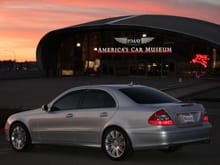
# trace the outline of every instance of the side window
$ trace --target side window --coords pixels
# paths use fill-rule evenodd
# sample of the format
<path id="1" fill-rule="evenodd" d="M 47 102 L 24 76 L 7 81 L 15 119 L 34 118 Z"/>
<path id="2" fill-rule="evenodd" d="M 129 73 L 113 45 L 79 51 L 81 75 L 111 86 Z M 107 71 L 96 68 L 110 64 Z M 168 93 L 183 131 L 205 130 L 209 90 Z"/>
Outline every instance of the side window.
<path id="1" fill-rule="evenodd" d="M 83 90 L 78 90 L 80 91 L 75 91 L 67 94 L 65 95 L 61 98 L 53 105 L 52 110 L 65 110 L 76 109 L 78 107 L 81 96 L 82 96 Z"/>
<path id="2" fill-rule="evenodd" d="M 107 92 L 99 90 L 90 90 L 86 92 L 84 98 L 82 102 L 81 108 L 106 108 L 115 107 L 116 105 L 116 104 L 114 100 L 111 95 L 110 96 Z"/>

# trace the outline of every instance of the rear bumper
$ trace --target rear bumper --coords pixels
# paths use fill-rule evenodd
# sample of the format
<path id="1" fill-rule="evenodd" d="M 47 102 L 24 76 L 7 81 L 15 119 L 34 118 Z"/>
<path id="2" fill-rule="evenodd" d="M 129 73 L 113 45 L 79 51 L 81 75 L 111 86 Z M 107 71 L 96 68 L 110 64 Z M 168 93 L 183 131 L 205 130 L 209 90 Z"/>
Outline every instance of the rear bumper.
<path id="1" fill-rule="evenodd" d="M 130 136 L 133 148 L 136 150 L 139 149 L 163 148 L 165 148 L 169 146 L 182 145 L 193 143 L 201 143 L 206 142 L 206 143 L 210 142 L 211 128 L 212 128 L 211 124 L 207 122 L 200 126 L 187 128 L 179 128 L 175 126 L 158 127 L 152 128 L 138 129 L 131 131 Z"/>

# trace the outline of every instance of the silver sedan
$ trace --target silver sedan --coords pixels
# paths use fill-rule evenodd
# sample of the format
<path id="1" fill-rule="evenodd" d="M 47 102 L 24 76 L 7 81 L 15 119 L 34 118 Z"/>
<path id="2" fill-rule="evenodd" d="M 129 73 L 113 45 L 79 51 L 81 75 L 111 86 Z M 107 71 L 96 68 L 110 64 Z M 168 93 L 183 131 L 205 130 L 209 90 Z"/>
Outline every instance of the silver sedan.
<path id="1" fill-rule="evenodd" d="M 140 85 L 94 85 L 92 86 L 83 86 L 70 89 L 61 94 L 48 104 L 38 109 L 15 114 L 9 117 L 5 125 L 6 135 L 13 149 L 17 151 L 25 151 L 30 149 L 33 144 L 56 144 L 91 147 L 100 147 L 112 160 L 120 160 L 128 157 L 134 150 L 141 149 L 159 149 L 165 151 L 175 151 L 181 148 L 184 144 L 203 142 L 208 142 L 210 138 L 211 125 L 208 120 L 207 112 L 201 104 L 193 103 L 184 103 L 156 89 Z"/>

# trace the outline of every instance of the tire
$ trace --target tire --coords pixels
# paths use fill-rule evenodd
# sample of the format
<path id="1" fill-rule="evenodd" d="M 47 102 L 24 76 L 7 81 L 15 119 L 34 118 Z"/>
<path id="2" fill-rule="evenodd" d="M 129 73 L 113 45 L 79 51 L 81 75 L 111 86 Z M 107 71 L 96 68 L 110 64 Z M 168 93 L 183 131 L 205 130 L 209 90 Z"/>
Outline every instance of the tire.
<path id="1" fill-rule="evenodd" d="M 121 160 L 126 159 L 133 153 L 133 149 L 132 148 L 131 143 L 126 133 L 121 129 L 116 127 L 112 127 L 112 128 L 107 129 L 104 133 L 102 140 L 102 148 L 106 155 L 113 160 Z"/>
<path id="2" fill-rule="evenodd" d="M 10 130 L 10 144 L 13 149 L 18 152 L 22 152 L 30 150 L 32 148 L 32 144 L 30 135 L 27 129 L 23 124 L 19 123 L 14 123 L 16 124 L 13 124 Z"/>

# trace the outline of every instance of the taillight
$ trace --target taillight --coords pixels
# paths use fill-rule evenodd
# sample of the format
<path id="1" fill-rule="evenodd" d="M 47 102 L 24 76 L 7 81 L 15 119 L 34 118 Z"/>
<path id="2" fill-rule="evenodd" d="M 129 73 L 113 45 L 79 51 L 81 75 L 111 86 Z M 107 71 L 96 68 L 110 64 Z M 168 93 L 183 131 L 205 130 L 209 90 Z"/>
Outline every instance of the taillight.
<path id="1" fill-rule="evenodd" d="M 209 118 L 207 114 L 205 114 L 203 118 L 203 122 L 208 122 L 209 120 Z"/>
<path id="2" fill-rule="evenodd" d="M 209 120 L 208 114 L 206 110 L 203 117 L 203 122 L 208 122 Z"/>
<path id="3" fill-rule="evenodd" d="M 205 115 L 203 118 L 204 123 L 205 122 L 208 122 L 209 120 L 208 115 Z"/>
<path id="4" fill-rule="evenodd" d="M 160 110 L 156 112 L 149 118 L 148 123 L 153 125 L 168 126 L 175 124 L 173 122 L 173 121 L 165 110 L 161 109 L 163 110 Z"/>

